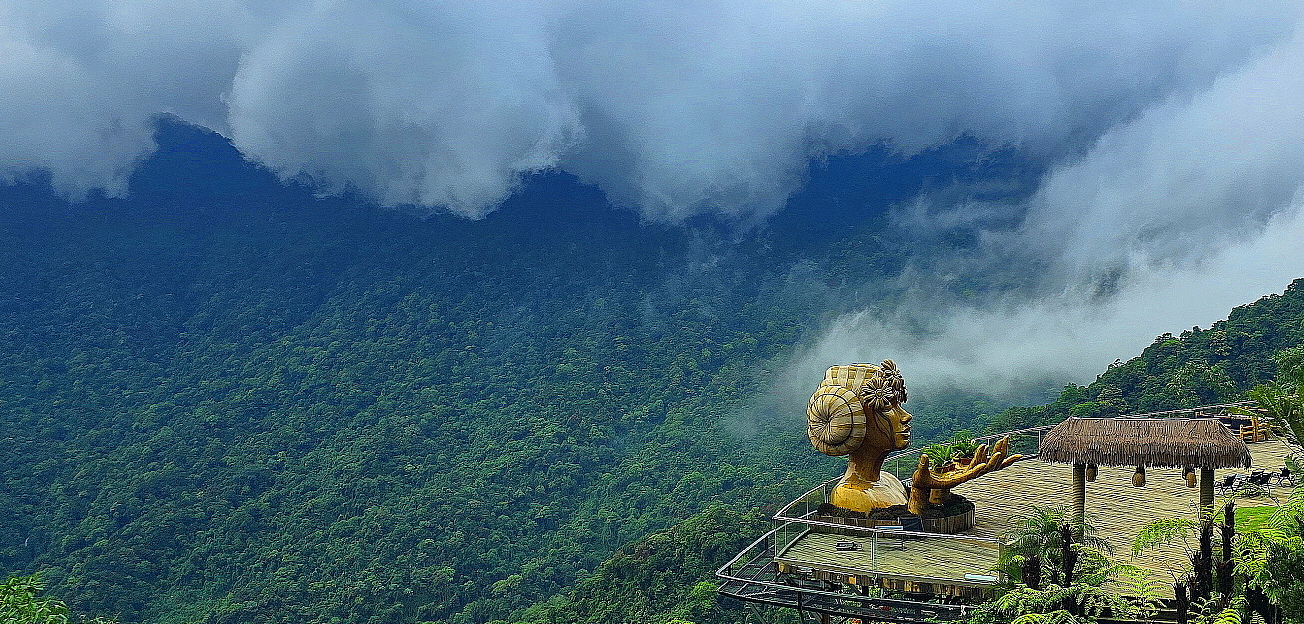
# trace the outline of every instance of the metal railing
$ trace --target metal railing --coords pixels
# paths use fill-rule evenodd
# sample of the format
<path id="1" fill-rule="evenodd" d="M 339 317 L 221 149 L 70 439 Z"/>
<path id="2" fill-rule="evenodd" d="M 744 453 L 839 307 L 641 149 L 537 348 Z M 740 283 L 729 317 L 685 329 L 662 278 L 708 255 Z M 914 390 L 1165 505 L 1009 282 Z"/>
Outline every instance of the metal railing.
<path id="1" fill-rule="evenodd" d="M 786 505 L 774 514 L 775 528 L 774 555 L 778 555 L 813 527 L 832 528 L 870 537 L 877 543 L 880 534 L 887 533 L 894 540 L 899 539 L 899 530 L 884 529 L 831 523 L 816 519 L 820 505 L 829 503 L 831 491 L 841 479 L 840 475 L 818 485 Z M 1010 436 L 1009 448 L 1011 453 L 1018 453 L 1031 456 L 1036 454 L 1044 433 L 1054 427 L 1050 425 L 997 434 L 986 435 L 975 438 L 975 443 L 991 445 L 1005 436 Z M 908 486 L 923 449 L 912 449 L 891 454 L 884 462 L 884 470 L 890 470 Z M 930 537 L 953 538 L 959 537 L 971 540 L 998 542 L 989 538 L 979 538 L 941 534 L 912 532 L 912 534 Z"/>
<path id="2" fill-rule="evenodd" d="M 898 622 L 926 622 L 954 619 L 963 615 L 965 607 L 927 602 L 883 597 L 881 590 L 866 589 L 866 593 L 851 593 L 827 584 L 793 578 L 781 578 L 773 559 L 773 548 L 780 527 L 776 527 L 753 542 L 715 572 L 724 581 L 718 591 L 726 595 L 743 600 L 849 617 L 862 617 L 872 613 L 876 619 L 888 618 Z M 935 582 L 955 582 L 948 579 L 936 579 Z M 928 582 L 928 577 L 920 577 L 921 581 Z"/>
<path id="3" fill-rule="evenodd" d="M 812 532 L 830 532 L 870 538 L 870 556 L 865 573 L 873 574 L 876 567 L 880 540 L 898 541 L 907 536 L 932 540 L 960 540 L 989 543 L 999 550 L 1004 545 L 997 539 L 904 530 L 901 526 L 871 527 L 822 521 L 818 513 L 820 506 L 829 502 L 831 493 L 840 480 L 840 476 L 817 485 L 786 505 L 773 515 L 774 527 L 717 570 L 716 575 L 723 580 L 720 592 L 740 599 L 852 617 L 866 609 L 895 612 L 895 621 L 919 622 L 960 618 L 965 608 L 928 602 L 884 598 L 880 595 L 849 594 L 833 585 L 781 576 L 774 558 L 781 557 L 793 543 Z M 1058 425 L 1047 425 L 976 437 L 975 443 L 992 445 L 1009 435 L 1009 452 L 1030 458 L 1037 456 L 1044 434 Z M 1241 402 L 1121 416 L 1127 418 L 1151 418 L 1216 417 L 1227 414 L 1227 408 L 1250 406 L 1253 402 Z M 890 454 L 883 466 L 908 486 L 924 449 L 918 448 Z M 910 575 L 916 581 L 955 584 L 957 579 Z M 1000 581 L 998 576 L 990 581 L 967 579 L 966 584 L 989 585 Z"/>
<path id="4" fill-rule="evenodd" d="M 986 435 L 974 438 L 975 443 L 992 445 L 1005 436 L 1010 436 L 1009 451 L 1031 457 L 1036 455 L 1045 432 L 1051 429 L 1056 425 L 1048 425 L 997 434 Z M 802 509 L 801 504 L 814 502 L 815 506 L 829 502 L 829 496 L 841 477 L 839 476 L 822 483 L 791 502 L 776 513 L 774 519 L 801 522 L 812 509 Z M 904 485 L 909 485 L 913 474 L 918 465 L 922 447 L 893 453 L 884 462 L 884 468 L 899 478 Z"/>
<path id="5" fill-rule="evenodd" d="M 1256 405 L 1252 399 L 1230 403 L 1160 411 L 1135 414 L 1119 415 L 1120 418 L 1212 418 L 1229 414 L 1228 408 L 1250 408 Z"/>

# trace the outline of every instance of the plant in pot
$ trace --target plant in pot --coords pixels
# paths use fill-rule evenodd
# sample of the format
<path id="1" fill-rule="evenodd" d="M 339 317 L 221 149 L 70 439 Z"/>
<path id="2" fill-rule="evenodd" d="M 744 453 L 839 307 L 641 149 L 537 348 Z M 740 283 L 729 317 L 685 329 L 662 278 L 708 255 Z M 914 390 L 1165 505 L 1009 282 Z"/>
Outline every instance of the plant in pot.
<path id="1" fill-rule="evenodd" d="M 951 444 L 942 442 L 931 444 L 922 448 L 921 452 L 929 458 L 930 462 L 930 469 L 934 472 L 941 474 L 947 470 L 954 467 L 951 463 L 953 455 L 953 449 Z"/>
<path id="2" fill-rule="evenodd" d="M 972 459 L 979 446 L 975 441 L 971 433 L 967 430 L 961 430 L 953 434 L 952 438 L 948 444 L 950 451 L 950 455 L 949 459 L 960 465 L 968 464 Z M 930 460 L 933 459 L 930 455 Z"/>

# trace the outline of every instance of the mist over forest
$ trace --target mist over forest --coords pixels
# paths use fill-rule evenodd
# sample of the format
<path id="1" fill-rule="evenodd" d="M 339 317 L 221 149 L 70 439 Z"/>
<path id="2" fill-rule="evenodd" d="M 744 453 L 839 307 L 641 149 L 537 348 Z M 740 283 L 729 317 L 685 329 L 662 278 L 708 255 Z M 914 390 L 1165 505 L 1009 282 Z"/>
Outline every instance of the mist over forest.
<path id="1" fill-rule="evenodd" d="M 38 572 L 83 612 L 140 621 L 590 621 L 614 575 L 656 586 L 641 614 L 718 622 L 694 586 L 654 576 L 631 551 L 705 571 L 761 513 L 840 469 L 808 448 L 800 419 L 812 385 L 830 364 L 896 359 L 907 377 L 918 440 L 1079 414 L 1161 409 L 1229 399 L 1272 376 L 1271 351 L 1295 344 L 1304 229 L 1304 41 L 1298 3 L 1142 3 L 1096 8 L 1075 4 L 622 2 L 174 2 L 66 0 L 0 6 L 0 319 L 0 568 Z M 656 550 L 668 534 L 701 547 L 694 552 Z"/>

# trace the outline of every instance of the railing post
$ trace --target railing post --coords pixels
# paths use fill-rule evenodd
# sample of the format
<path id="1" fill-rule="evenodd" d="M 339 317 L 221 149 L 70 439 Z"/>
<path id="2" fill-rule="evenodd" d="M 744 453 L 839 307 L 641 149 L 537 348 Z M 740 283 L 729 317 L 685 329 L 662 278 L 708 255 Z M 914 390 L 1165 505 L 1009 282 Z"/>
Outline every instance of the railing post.
<path id="1" fill-rule="evenodd" d="M 876 563 L 877 550 L 879 533 L 876 531 L 871 534 L 870 551 L 870 565 L 871 569 L 877 571 L 878 569 Z"/>

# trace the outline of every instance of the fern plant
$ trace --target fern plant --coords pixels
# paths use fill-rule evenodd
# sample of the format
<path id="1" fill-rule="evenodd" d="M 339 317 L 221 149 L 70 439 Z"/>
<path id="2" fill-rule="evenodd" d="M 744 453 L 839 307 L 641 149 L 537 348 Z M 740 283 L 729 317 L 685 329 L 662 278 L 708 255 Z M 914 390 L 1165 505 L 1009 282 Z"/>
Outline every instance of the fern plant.
<path id="1" fill-rule="evenodd" d="M 1119 593 L 1129 601 L 1133 619 L 1148 620 L 1157 614 L 1167 587 L 1148 571 L 1130 564 L 1115 564 L 1113 570 L 1115 580 L 1119 589 Z"/>
<path id="2" fill-rule="evenodd" d="M 1296 617 L 1304 616 L 1304 554 L 1304 539 L 1301 535 L 1304 518 L 1304 490 L 1297 488 L 1292 494 L 1264 524 L 1257 529 L 1244 533 L 1237 542 L 1234 573 L 1261 589 L 1268 598 Z"/>
<path id="3" fill-rule="evenodd" d="M 1215 598 L 1199 599 L 1191 603 L 1191 611 L 1195 614 L 1191 624 L 1241 624 L 1245 605 L 1243 596 L 1241 596 L 1225 605 Z"/>
<path id="4" fill-rule="evenodd" d="M 1041 572 L 1040 577 L 1054 583 L 1061 582 L 1064 546 L 1060 528 L 1075 523 L 1073 516 L 1066 508 L 1033 506 L 1028 513 L 1018 518 L 1018 526 L 1002 536 L 1006 546 L 998 557 L 997 567 L 1013 582 L 1023 582 L 1022 564 L 1030 558 L 1035 558 L 1040 562 Z M 1089 516 L 1077 532 L 1081 535 L 1079 546 L 1101 553 L 1112 553 L 1112 546 L 1105 540 L 1097 536 L 1096 530 Z M 1080 562 L 1077 568 L 1085 571 L 1085 566 Z M 1089 561 L 1097 561 L 1094 556 L 1088 555 Z"/>
<path id="5" fill-rule="evenodd" d="M 1140 557 L 1146 551 L 1156 547 L 1172 544 L 1179 541 L 1190 551 L 1190 540 L 1200 531 L 1200 523 L 1189 518 L 1181 517 L 1179 518 L 1168 518 L 1156 520 L 1144 525 L 1134 540 L 1130 554 L 1134 558 Z"/>

